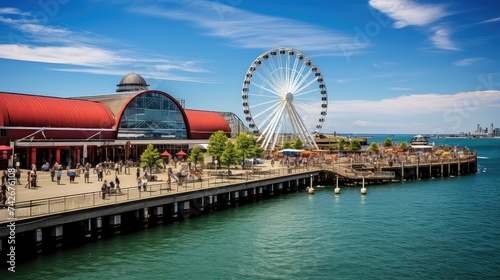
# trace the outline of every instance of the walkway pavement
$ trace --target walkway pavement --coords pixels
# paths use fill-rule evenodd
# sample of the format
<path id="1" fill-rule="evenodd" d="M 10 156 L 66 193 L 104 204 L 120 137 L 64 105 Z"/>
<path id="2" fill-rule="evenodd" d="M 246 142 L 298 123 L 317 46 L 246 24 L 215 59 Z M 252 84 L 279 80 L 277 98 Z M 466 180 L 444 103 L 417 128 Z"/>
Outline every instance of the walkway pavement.
<path id="1" fill-rule="evenodd" d="M 227 177 L 227 169 L 219 169 L 218 172 L 226 172 L 225 176 L 208 175 L 216 170 L 205 170 L 201 181 L 194 179 L 183 184 L 178 184 L 172 180 L 170 187 L 167 183 L 167 172 L 154 173 L 158 180 L 148 182 L 147 192 L 139 191 L 137 187 L 137 177 L 136 173 L 137 167 L 131 169 L 126 173 L 122 172 L 115 174 L 114 169 L 103 177 L 109 183 L 117 176 L 120 180 L 121 194 L 106 194 L 103 200 L 101 189 L 103 181 L 97 181 L 97 176 L 91 168 L 90 183 L 85 183 L 83 174 L 75 178 L 74 182 L 70 182 L 68 176 L 64 173 L 60 184 L 51 180 L 50 172 L 37 171 L 37 188 L 27 188 L 27 170 L 22 170 L 21 184 L 16 186 L 13 197 L 9 194 L 8 207 L 11 202 L 15 202 L 15 207 L 0 209 L 0 223 L 13 218 L 17 219 L 75 210 L 90 207 L 94 207 L 133 200 L 190 191 L 197 189 L 204 189 L 251 180 L 255 180 L 288 174 L 287 168 L 277 165 L 273 166 L 268 163 L 257 165 L 254 170 L 231 169 L 232 175 Z M 292 170 L 292 173 L 306 171 L 304 167 Z M 174 172 L 180 171 L 181 168 L 179 164 L 176 169 L 170 165 Z M 141 167 L 140 172 L 141 176 L 144 174 Z"/>

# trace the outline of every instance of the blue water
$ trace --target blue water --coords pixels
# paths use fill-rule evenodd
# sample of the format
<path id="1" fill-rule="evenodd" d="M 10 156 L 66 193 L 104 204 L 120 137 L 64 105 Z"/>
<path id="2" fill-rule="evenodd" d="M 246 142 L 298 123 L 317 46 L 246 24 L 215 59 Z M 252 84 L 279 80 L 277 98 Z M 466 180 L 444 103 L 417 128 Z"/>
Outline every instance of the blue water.
<path id="1" fill-rule="evenodd" d="M 89 244 L 83 247 L 41 257 L 20 266 L 15 274 L 6 274 L 11 279 L 237 279 L 478 279 L 500 279 L 500 186 L 498 177 L 500 166 L 500 139 L 431 139 L 438 144 L 466 146 L 479 152 L 479 173 L 468 176 L 424 180 L 369 187 L 367 196 L 360 196 L 359 188 L 343 187 L 339 196 L 334 195 L 332 186 L 317 190 L 313 196 L 303 192 L 285 195 L 276 198 L 218 212 L 180 223 L 162 226 Z M 409 141 L 412 136 L 396 136 L 394 141 Z M 373 141 L 382 142 L 388 137 L 380 136 Z"/>

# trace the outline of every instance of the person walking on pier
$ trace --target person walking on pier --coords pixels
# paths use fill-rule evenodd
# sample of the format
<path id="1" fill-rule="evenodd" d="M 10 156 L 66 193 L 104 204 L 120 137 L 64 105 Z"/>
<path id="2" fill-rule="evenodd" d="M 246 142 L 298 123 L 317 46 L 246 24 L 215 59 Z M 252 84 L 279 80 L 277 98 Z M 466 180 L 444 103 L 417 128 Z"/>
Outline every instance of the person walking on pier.
<path id="1" fill-rule="evenodd" d="M 102 181 L 103 179 L 103 164 L 101 163 L 99 163 L 97 168 L 98 181 Z"/>
<path id="2" fill-rule="evenodd" d="M 60 185 L 62 174 L 62 167 L 59 167 L 56 172 L 56 174 L 57 184 Z"/>
<path id="3" fill-rule="evenodd" d="M 140 179 L 140 168 L 138 167 L 136 171 L 136 175 L 138 180 Z"/>
<path id="4" fill-rule="evenodd" d="M 7 182 L 8 178 L 7 170 L 4 170 L 2 175 L 2 179 L 1 181 L 2 185 Z"/>
<path id="5" fill-rule="evenodd" d="M 84 182 L 86 183 L 90 183 L 89 176 L 89 168 L 90 170 L 89 166 L 86 165 L 84 168 Z"/>
<path id="6" fill-rule="evenodd" d="M 51 181 L 54 182 L 55 176 L 55 171 L 56 173 L 55 168 L 53 165 L 50 169 L 50 171 Z"/>
<path id="7" fill-rule="evenodd" d="M 16 168 L 15 175 L 16 183 L 17 185 L 21 185 L 20 179 L 21 177 L 21 172 L 19 168 L 17 166 Z"/>

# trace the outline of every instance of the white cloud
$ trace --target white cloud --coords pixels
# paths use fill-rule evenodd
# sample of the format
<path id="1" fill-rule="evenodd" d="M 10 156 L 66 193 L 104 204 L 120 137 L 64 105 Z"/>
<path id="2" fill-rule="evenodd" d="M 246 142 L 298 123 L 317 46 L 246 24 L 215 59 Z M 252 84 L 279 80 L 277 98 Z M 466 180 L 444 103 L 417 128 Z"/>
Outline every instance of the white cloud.
<path id="1" fill-rule="evenodd" d="M 379 100 L 366 100 L 332 101 L 329 107 L 331 111 L 328 115 L 323 131 L 334 131 L 368 133 L 457 133 L 463 131 L 472 131 L 477 123 L 492 122 L 498 118 L 498 111 L 500 107 L 500 90 L 486 90 L 480 91 L 466 92 L 448 95 L 438 94 L 423 94 L 407 95 Z"/>
<path id="2" fill-rule="evenodd" d="M 341 114 L 352 112 L 363 112 L 363 114 L 374 115 L 399 116 L 416 116 L 424 114 L 439 113 L 445 112 L 451 108 L 457 108 L 468 107 L 465 109 L 478 111 L 485 108 L 494 107 L 500 107 L 500 91 L 496 90 L 488 90 L 486 91 L 481 91 L 467 92 L 448 95 L 438 94 L 425 94 L 405 95 L 394 98 L 371 101 L 367 100 L 338 101 L 333 104 L 335 111 Z"/>
<path id="3" fill-rule="evenodd" d="M 106 47 L 111 40 L 104 36 L 69 26 L 62 27 L 48 25 L 44 22 L 39 21 L 34 17 L 26 17 L 31 14 L 15 8 L 0 8 L 0 22 L 10 27 L 14 31 L 8 34 L 17 42 L 9 44 L 0 44 L 0 58 L 5 59 L 26 61 L 74 66 L 83 66 L 89 68 L 52 68 L 52 70 L 59 71 L 90 73 L 96 74 L 123 75 L 123 71 L 118 69 L 132 68 L 143 73 L 148 73 L 156 79 L 160 79 L 207 83 L 206 79 L 195 77 L 190 77 L 180 74 L 180 72 L 201 73 L 210 72 L 201 67 L 203 62 L 192 60 L 167 60 L 163 56 L 152 54 L 145 56 L 144 52 L 136 53 L 132 51 L 116 50 L 117 43 L 113 41 L 113 50 Z"/>
<path id="4" fill-rule="evenodd" d="M 437 48 L 447 50 L 460 50 L 450 38 L 450 31 L 447 29 L 441 29 L 437 28 L 439 29 L 435 29 L 434 33 L 430 38 L 433 43 Z"/>
<path id="5" fill-rule="evenodd" d="M 319 26 L 299 21 L 283 18 L 257 14 L 239 9 L 231 6 L 216 2 L 200 1 L 178 1 L 177 6 L 173 7 L 144 6 L 140 8 L 134 7 L 131 12 L 177 20 L 189 21 L 196 26 L 205 30 L 205 35 L 224 38 L 236 47 L 243 48 L 272 49 L 278 46 L 287 46 L 292 45 L 299 49 L 306 51 L 316 51 L 333 55 L 357 54 L 367 47 L 367 43 L 356 42 L 352 36 Z"/>
<path id="6" fill-rule="evenodd" d="M 476 58 L 471 58 L 463 59 L 454 63 L 452 63 L 456 66 L 463 67 L 471 65 L 476 63 L 484 59 L 485 58 L 479 57 L 474 57 Z"/>
<path id="7" fill-rule="evenodd" d="M 370 0 L 369 2 L 370 6 L 386 14 L 395 21 L 394 26 L 396 28 L 402 28 L 407 26 L 428 27 L 443 18 L 451 14 L 445 10 L 445 6 L 436 4 L 419 4 L 410 0 Z M 450 39 L 451 35 L 451 30 L 441 27 L 435 27 L 430 29 L 430 40 L 436 48 L 447 50 L 459 50 L 455 43 Z"/>
<path id="8" fill-rule="evenodd" d="M 49 63 L 86 66 L 100 66 L 100 67 L 127 62 L 126 58 L 121 57 L 115 53 L 98 48 L 80 45 L 70 46 L 36 46 L 22 45 L 4 44 L 0 46 L 0 58 L 8 59 Z"/>
<path id="9" fill-rule="evenodd" d="M 500 17 L 496 17 L 498 18 L 495 18 L 483 21 L 480 23 L 487 23 L 496 22 L 500 21 Z"/>
<path id="10" fill-rule="evenodd" d="M 396 21 L 394 24 L 395 28 L 402 28 L 409 25 L 418 26 L 425 26 L 438 20 L 448 15 L 443 6 L 434 4 L 419 4 L 413 1 L 407 0 L 370 0 L 369 2 L 370 6 L 381 11 Z"/>
<path id="11" fill-rule="evenodd" d="M 394 130 L 402 128 L 415 127 L 420 127 L 424 125 L 426 125 L 425 124 L 414 122 L 406 123 L 408 122 L 378 122 L 363 120 L 357 120 L 353 122 L 352 123 L 353 126 L 362 127 L 368 127 L 385 128 L 389 127 L 394 128 Z"/>
<path id="12" fill-rule="evenodd" d="M 11 15 L 29 16 L 31 14 L 28 12 L 23 12 L 16 8 L 10 7 L 6 7 L 4 8 L 0 8 L 0 14 Z"/>

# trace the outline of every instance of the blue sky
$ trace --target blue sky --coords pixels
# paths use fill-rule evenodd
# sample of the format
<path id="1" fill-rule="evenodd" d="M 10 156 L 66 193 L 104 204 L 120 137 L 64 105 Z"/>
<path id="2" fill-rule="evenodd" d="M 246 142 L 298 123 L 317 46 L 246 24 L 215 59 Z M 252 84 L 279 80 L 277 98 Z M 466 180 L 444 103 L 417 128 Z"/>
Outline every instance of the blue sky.
<path id="1" fill-rule="evenodd" d="M 328 114 L 322 131 L 344 133 L 453 133 L 475 131 L 476 125 L 500 127 L 500 11 L 494 0 L 425 1 L 421 0 L 282 1 L 240 0 L 197 1 L 182 0 L 148 1 L 86 1 L 66 0 L 8 1 L 0 3 L 0 65 L 2 72 L 0 91 L 64 97 L 112 93 L 123 76 L 132 72 L 142 75 L 153 89 L 163 90 L 176 98 L 185 99 L 186 108 L 234 112 L 243 119 L 241 89 L 245 73 L 255 59 L 264 52 L 279 47 L 296 48 L 309 56 L 318 66 L 325 80 L 328 91 Z"/>

